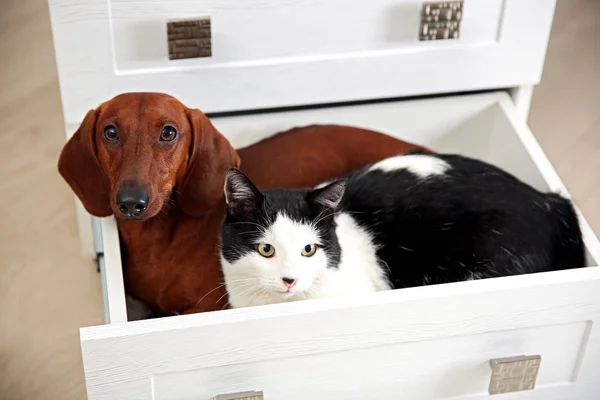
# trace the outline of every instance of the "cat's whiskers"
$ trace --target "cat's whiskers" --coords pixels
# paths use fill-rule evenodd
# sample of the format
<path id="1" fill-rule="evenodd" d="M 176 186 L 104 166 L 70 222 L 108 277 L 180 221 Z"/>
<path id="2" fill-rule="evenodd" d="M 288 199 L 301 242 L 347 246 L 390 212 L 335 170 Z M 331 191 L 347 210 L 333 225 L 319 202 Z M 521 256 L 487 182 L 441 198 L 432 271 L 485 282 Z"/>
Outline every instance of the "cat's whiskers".
<path id="1" fill-rule="evenodd" d="M 307 300 L 307 295 L 310 295 L 310 287 L 309 289 L 302 292 L 301 294 L 303 298 L 302 300 Z"/>
<path id="2" fill-rule="evenodd" d="M 250 277 L 246 278 L 236 279 L 231 279 L 226 282 L 222 282 L 225 284 L 230 285 L 236 285 L 240 283 L 244 283 L 248 282 L 250 283 L 254 283 L 258 281 L 258 279 L 254 277 Z"/>
<path id="3" fill-rule="evenodd" d="M 237 291 L 245 289 L 250 290 L 255 287 L 261 287 L 257 284 L 257 280 L 253 280 L 252 282 L 239 282 L 235 284 L 230 284 L 229 287 L 229 292 L 232 293 L 235 291 Z M 243 295 L 243 293 L 235 293 L 238 295 Z"/>
<path id="4" fill-rule="evenodd" d="M 387 262 L 382 259 L 378 260 L 383 264 L 389 273 L 390 275 L 389 274 L 390 278 L 393 274 Z"/>
<path id="5" fill-rule="evenodd" d="M 259 299 L 260 301 L 260 295 L 264 293 L 267 289 L 263 288 L 259 288 L 255 291 L 257 292 L 253 294 L 249 301 L 250 304 L 259 305 L 261 304 L 259 303 L 254 303 L 255 299 L 258 301 Z"/>
<path id="6" fill-rule="evenodd" d="M 338 212 L 343 212 L 349 214 L 363 214 L 366 212 L 360 211 L 351 211 L 343 210 L 345 211 L 340 211 Z"/>
<path id="7" fill-rule="evenodd" d="M 245 232 L 237 233 L 241 235 L 254 234 L 263 234 L 264 236 L 265 231 L 247 231 L 249 232 Z"/>
<path id="8" fill-rule="evenodd" d="M 319 238 L 319 242 L 321 243 L 316 243 L 318 246 L 322 246 L 323 245 L 322 243 L 325 243 L 331 246 L 332 244 L 332 242 L 325 239 Z"/>
<path id="9" fill-rule="evenodd" d="M 227 284 L 223 283 L 221 284 L 220 284 L 216 287 L 208 292 L 198 300 L 194 307 L 197 307 L 208 295 L 216 290 L 217 290 L 225 286 Z"/>
<path id="10" fill-rule="evenodd" d="M 247 298 L 254 292 L 259 290 L 257 287 L 253 286 L 240 293 L 235 295 L 238 297 L 243 297 L 244 299 L 244 304 L 246 304 L 251 305 L 250 301 Z"/>
<path id="11" fill-rule="evenodd" d="M 261 302 L 263 302 L 267 299 L 270 294 L 270 291 L 266 289 L 263 289 L 263 291 L 258 300 Z M 263 298 L 264 296 L 264 300 Z M 266 304 L 268 304 L 267 302 Z"/>
<path id="12" fill-rule="evenodd" d="M 265 224 L 265 226 L 269 226 L 272 225 L 273 221 L 269 219 L 268 215 L 269 215 L 266 208 L 266 202 L 263 202 L 262 205 L 263 212 Z"/>
<path id="13" fill-rule="evenodd" d="M 260 286 L 256 285 L 255 285 L 253 281 L 252 284 L 249 288 L 250 283 L 245 283 L 247 284 L 236 286 L 235 291 L 245 289 L 243 288 L 247 289 L 245 290 L 240 293 L 235 293 L 234 294 L 234 290 L 231 290 L 229 294 L 231 295 L 232 294 L 238 297 L 242 297 L 245 296 L 250 293 L 254 290 L 256 290 L 260 289 Z"/>
<path id="14" fill-rule="evenodd" d="M 248 221 L 241 221 L 243 222 L 238 222 L 228 223 L 231 225 L 235 225 L 246 224 L 253 225 L 258 227 L 260 232 L 264 234 L 266 230 L 264 226 L 257 223 L 252 222 Z"/>
<path id="15" fill-rule="evenodd" d="M 362 214 L 365 212 L 355 211 L 351 211 L 337 210 L 323 216 L 319 218 L 323 212 L 323 211 L 318 215 L 313 222 L 311 222 L 310 226 L 313 227 L 324 219 L 329 217 L 332 216 L 334 217 L 342 213 L 351 214 Z M 324 210 L 324 211 L 328 211 L 329 210 Z"/>
<path id="16" fill-rule="evenodd" d="M 324 209 L 313 219 L 313 221 L 308 225 L 312 228 L 314 228 L 314 227 L 318 222 L 316 224 L 315 220 L 316 221 L 328 210 Z"/>
<path id="17" fill-rule="evenodd" d="M 234 225 L 244 224 L 248 224 L 260 226 L 262 225 L 249 221 L 241 221 L 239 222 L 230 222 L 227 224 Z"/>
<path id="18" fill-rule="evenodd" d="M 311 286 L 302 292 L 303 298 L 303 300 L 306 300 L 310 298 L 310 296 L 316 295 L 314 296 L 317 297 L 319 296 L 315 296 L 318 294 L 315 287 L 311 285 Z"/>
<path id="19" fill-rule="evenodd" d="M 244 287 L 250 284 L 255 283 L 253 282 L 246 282 L 240 285 L 239 285 L 236 283 L 234 283 L 230 282 L 230 287 L 232 283 L 233 284 L 236 285 L 236 288 Z M 229 294 L 228 290 L 224 292 L 226 293 L 222 295 L 215 303 L 215 304 L 219 304 L 219 301 Z M 227 303 L 229 303 L 228 301 Z"/>
<path id="20" fill-rule="evenodd" d="M 198 301 L 195 306 L 196 307 L 211 293 L 227 285 L 228 284 L 234 284 L 240 281 L 249 280 L 251 280 L 255 278 L 250 278 L 248 279 L 236 280 L 232 280 L 228 282 L 220 282 L 217 287 L 214 288 L 208 292 L 201 298 Z"/>
<path id="21" fill-rule="evenodd" d="M 331 212 L 322 216 L 318 219 L 313 220 L 313 222 L 309 225 L 312 227 L 314 227 L 320 222 L 326 218 L 330 217 L 334 217 L 335 215 L 339 213 L 340 212 Z"/>

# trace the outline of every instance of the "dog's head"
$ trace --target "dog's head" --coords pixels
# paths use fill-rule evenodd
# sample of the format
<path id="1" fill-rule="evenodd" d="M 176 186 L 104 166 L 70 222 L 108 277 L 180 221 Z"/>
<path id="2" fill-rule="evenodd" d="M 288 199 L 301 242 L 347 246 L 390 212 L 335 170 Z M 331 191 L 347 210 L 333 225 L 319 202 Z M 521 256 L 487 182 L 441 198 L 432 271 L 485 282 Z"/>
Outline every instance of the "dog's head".
<path id="1" fill-rule="evenodd" d="M 167 202 L 174 200 L 185 213 L 194 216 L 202 215 L 207 209 L 217 205 L 223 197 L 223 187 L 226 173 L 230 167 L 239 167 L 239 157 L 226 138 L 217 131 L 208 119 L 200 110 L 188 108 L 171 96 L 159 93 L 126 93 L 113 98 L 87 113 L 80 127 L 63 149 L 58 162 L 59 171 L 91 214 L 100 217 L 112 215 L 129 219 L 148 219 L 158 214 Z"/>

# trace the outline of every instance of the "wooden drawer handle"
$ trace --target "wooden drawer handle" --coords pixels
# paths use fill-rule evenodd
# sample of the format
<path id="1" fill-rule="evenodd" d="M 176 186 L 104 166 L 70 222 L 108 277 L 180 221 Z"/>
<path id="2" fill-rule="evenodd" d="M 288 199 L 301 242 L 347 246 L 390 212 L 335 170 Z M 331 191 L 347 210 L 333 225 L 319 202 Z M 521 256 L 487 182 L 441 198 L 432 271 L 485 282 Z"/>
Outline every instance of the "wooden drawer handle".
<path id="1" fill-rule="evenodd" d="M 227 394 L 217 395 L 213 400 L 264 400 L 263 391 L 248 391 L 246 392 L 242 392 Z"/>
<path id="2" fill-rule="evenodd" d="M 492 371 L 491 379 L 489 389 L 489 394 L 491 395 L 529 390 L 534 390 L 537 376 L 541 362 L 541 355 L 534 355 L 532 356 L 522 356 L 494 359 L 490 360 Z"/>

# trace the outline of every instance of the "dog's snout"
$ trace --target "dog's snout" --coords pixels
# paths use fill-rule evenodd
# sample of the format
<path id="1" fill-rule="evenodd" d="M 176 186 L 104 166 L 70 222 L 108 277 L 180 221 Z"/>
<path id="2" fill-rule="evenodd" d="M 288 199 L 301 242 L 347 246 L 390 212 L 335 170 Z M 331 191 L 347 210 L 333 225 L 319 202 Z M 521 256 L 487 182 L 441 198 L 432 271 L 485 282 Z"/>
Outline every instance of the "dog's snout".
<path id="1" fill-rule="evenodd" d="M 120 189 L 117 193 L 116 198 L 116 202 L 120 212 L 127 217 L 137 217 L 142 216 L 147 209 L 149 201 L 149 194 L 147 190 L 141 187 L 129 187 L 127 186 Z"/>

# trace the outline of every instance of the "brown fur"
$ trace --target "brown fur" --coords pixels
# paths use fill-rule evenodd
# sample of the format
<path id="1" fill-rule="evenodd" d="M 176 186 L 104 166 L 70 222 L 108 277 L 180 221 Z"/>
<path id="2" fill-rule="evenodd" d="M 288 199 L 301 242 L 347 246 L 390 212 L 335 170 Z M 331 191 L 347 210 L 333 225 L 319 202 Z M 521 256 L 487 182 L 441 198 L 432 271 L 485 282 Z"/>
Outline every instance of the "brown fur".
<path id="1" fill-rule="evenodd" d="M 259 188 L 280 188 L 313 187 L 323 182 L 332 180 L 377 161 L 413 150 L 429 150 L 374 131 L 346 126 L 330 125 L 315 125 L 307 127 L 295 128 L 275 135 L 250 146 L 236 150 L 242 161 L 241 169 Z"/>
<path id="2" fill-rule="evenodd" d="M 100 217 L 116 214 L 123 245 L 124 278 L 127 291 L 162 314 L 203 312 L 222 309 L 227 303 L 219 259 L 219 238 L 225 210 L 223 188 L 225 173 L 231 167 L 239 167 L 262 188 L 314 186 L 322 182 L 341 176 L 365 165 L 418 147 L 376 132 L 341 126 L 314 126 L 287 131 L 236 152 L 224 136 L 219 133 L 201 111 L 187 108 L 173 97 L 158 93 L 126 93 L 109 100 L 87 114 L 79 129 L 64 147 L 59 160 L 59 171 L 91 214 Z M 144 215 L 133 220 L 124 218 L 119 211 L 115 200 L 117 191 L 127 182 L 146 187 L 150 195 L 148 207 Z M 157 141 L 161 129 L 167 124 L 175 127 L 179 133 L 175 141 L 167 143 Z M 120 137 L 118 143 L 107 143 L 101 135 L 108 124 L 118 127 Z"/>

